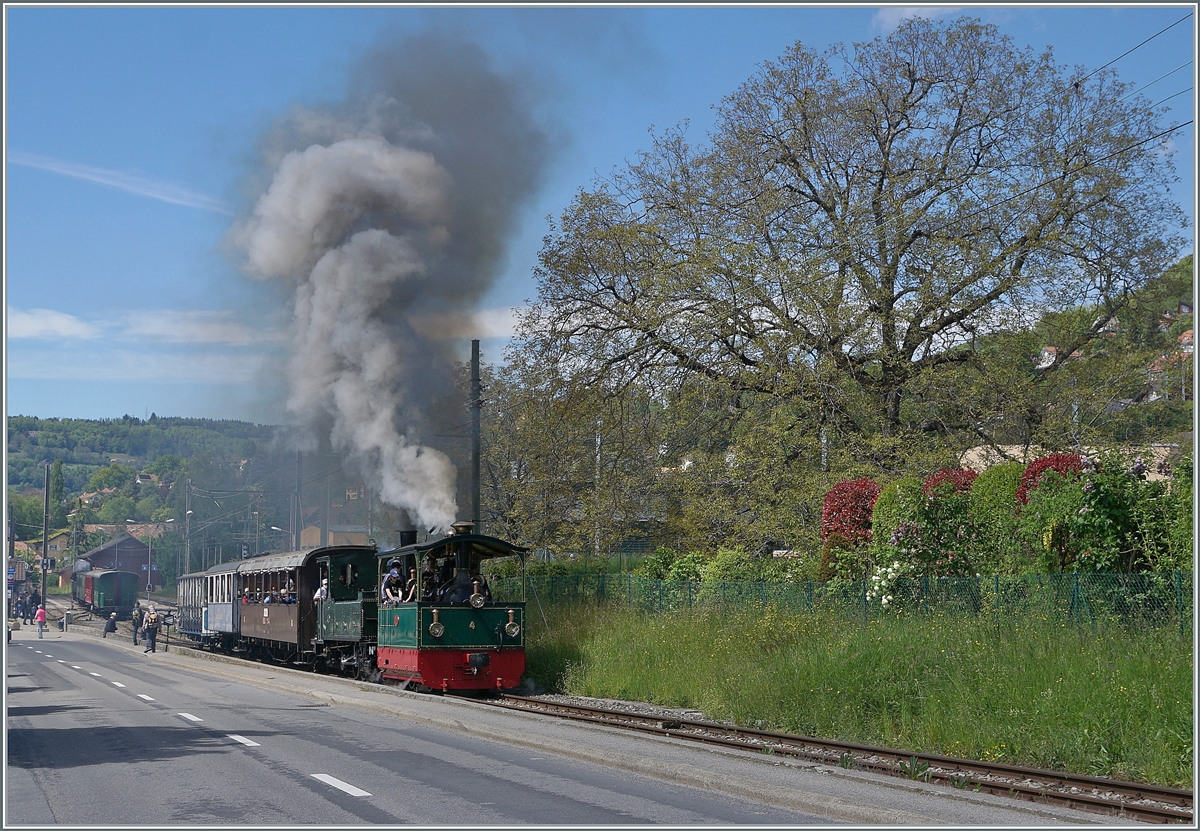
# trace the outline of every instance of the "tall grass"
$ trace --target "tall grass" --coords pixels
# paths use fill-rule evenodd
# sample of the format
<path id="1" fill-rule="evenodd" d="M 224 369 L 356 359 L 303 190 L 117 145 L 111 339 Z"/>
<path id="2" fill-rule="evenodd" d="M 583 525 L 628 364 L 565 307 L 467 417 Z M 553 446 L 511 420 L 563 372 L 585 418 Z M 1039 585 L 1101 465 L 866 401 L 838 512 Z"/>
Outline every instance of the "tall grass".
<path id="1" fill-rule="evenodd" d="M 530 617 L 529 673 L 544 688 L 580 695 L 640 700 L 701 710 L 711 717 L 768 729 L 983 760 L 990 760 L 1190 788 L 1193 780 L 1193 659 L 1191 635 L 1176 628 L 1091 631 L 1036 618 L 1003 628 L 966 616 L 889 617 L 870 621 L 788 613 L 774 607 L 728 611 L 701 609 L 659 614 L 594 604 L 558 604 L 546 610 L 549 627 Z"/>

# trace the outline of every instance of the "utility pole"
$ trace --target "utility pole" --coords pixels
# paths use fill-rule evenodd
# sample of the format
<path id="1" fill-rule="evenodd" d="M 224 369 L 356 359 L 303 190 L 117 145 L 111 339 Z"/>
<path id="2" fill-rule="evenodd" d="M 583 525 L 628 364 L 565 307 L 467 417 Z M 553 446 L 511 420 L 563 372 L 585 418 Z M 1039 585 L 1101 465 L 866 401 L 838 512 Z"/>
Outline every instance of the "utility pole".
<path id="1" fill-rule="evenodd" d="M 41 595 L 43 606 L 46 602 L 48 555 L 48 530 L 49 508 L 50 465 L 47 461 L 45 469 L 44 505 L 43 528 L 41 551 Z"/>
<path id="2" fill-rule="evenodd" d="M 471 415 L 472 517 L 475 533 L 481 533 L 480 474 L 481 439 L 481 405 L 480 352 L 480 340 L 472 340 L 470 405 Z"/>
<path id="3" fill-rule="evenodd" d="M 601 530 L 600 521 L 601 499 L 600 490 L 601 468 L 601 442 L 600 421 L 597 421 L 597 430 L 595 438 L 595 512 L 594 535 L 594 556 L 598 559 L 600 555 L 600 540 Z"/>
<path id="4" fill-rule="evenodd" d="M 296 455 L 296 487 L 292 528 L 293 548 L 298 551 L 301 547 L 301 535 L 303 528 L 302 503 L 302 452 L 297 448 Z"/>
<path id="5" fill-rule="evenodd" d="M 191 573 L 190 564 L 190 522 L 193 512 L 190 506 L 191 484 L 191 479 L 185 480 L 185 573 Z"/>

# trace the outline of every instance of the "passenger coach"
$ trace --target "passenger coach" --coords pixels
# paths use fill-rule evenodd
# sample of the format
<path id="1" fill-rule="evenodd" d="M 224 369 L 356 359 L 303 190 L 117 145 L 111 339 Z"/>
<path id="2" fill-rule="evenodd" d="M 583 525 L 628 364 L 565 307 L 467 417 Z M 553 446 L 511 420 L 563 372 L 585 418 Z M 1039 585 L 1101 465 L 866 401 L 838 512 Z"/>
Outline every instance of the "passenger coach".
<path id="1" fill-rule="evenodd" d="M 480 568 L 486 560 L 516 556 L 523 576 L 526 550 L 494 537 L 472 533 L 474 523 L 458 522 L 450 536 L 380 552 L 375 546 L 343 545 L 269 555 L 225 563 L 179 579 L 179 633 L 203 646 L 256 658 L 342 673 L 373 681 L 385 679 L 434 690 L 492 690 L 517 687 L 525 668 L 525 624 L 524 579 L 519 602 L 495 603 Z M 394 570 L 402 598 L 387 599 L 381 587 Z"/>

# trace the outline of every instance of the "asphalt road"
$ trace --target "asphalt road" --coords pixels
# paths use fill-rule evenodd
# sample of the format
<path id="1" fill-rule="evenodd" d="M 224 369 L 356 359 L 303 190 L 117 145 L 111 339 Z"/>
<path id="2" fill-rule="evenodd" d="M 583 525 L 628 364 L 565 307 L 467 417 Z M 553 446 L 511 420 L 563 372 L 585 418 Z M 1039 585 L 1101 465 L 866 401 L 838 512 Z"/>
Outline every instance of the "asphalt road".
<path id="1" fill-rule="evenodd" d="M 86 638 L 54 635 L 38 641 L 35 631 L 20 630 L 8 650 L 8 780 L 5 827 L 24 824 L 109 825 L 417 824 L 422 825 L 584 824 L 805 824 L 830 822 L 826 818 L 654 780 L 647 777 L 344 706 L 251 685 L 167 663 L 163 657 Z"/>
<path id="2" fill-rule="evenodd" d="M 52 631 L 39 641 L 34 630 L 22 628 L 7 648 L 7 756 L 4 828 L 22 825 L 472 825 L 826 825 L 839 823 L 1010 827 L 1074 824 L 1121 824 L 1120 820 L 833 767 L 695 747 L 689 743 L 503 711 L 472 702 L 173 650 L 148 656 L 125 638 L 100 640 L 93 630 Z"/>

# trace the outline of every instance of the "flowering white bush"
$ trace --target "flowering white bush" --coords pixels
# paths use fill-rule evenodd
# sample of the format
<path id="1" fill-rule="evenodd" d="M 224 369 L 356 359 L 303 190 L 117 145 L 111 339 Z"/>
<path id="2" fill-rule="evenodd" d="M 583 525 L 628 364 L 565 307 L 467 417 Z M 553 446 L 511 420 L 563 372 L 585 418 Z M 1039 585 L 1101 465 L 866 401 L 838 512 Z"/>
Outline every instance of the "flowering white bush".
<path id="1" fill-rule="evenodd" d="M 896 560 L 890 565 L 877 565 L 869 581 L 866 594 L 868 602 L 879 601 L 882 607 L 886 608 L 892 606 L 895 602 L 895 598 L 892 592 L 897 580 L 911 572 L 911 567 Z"/>

